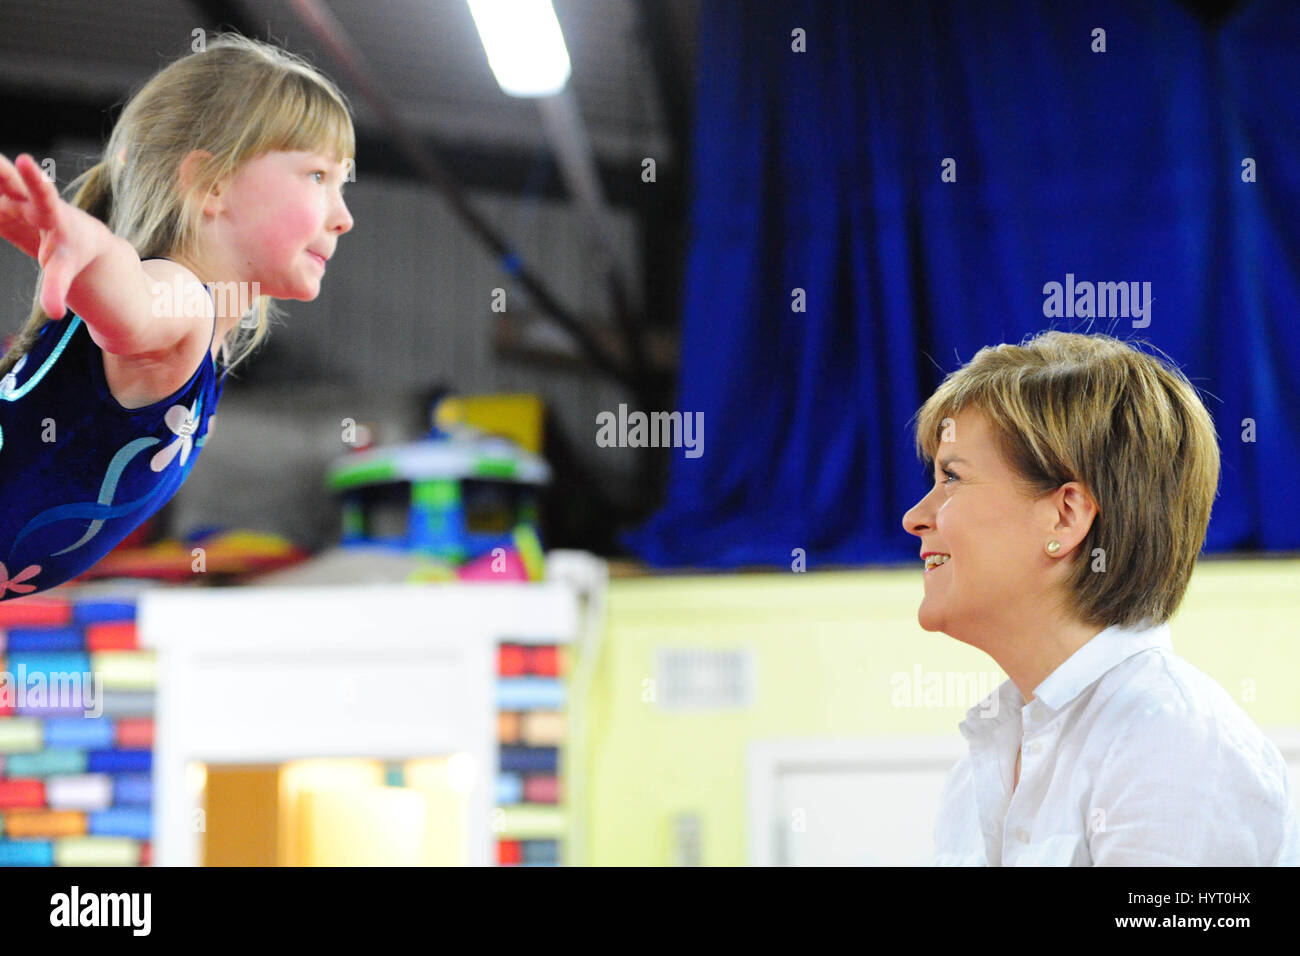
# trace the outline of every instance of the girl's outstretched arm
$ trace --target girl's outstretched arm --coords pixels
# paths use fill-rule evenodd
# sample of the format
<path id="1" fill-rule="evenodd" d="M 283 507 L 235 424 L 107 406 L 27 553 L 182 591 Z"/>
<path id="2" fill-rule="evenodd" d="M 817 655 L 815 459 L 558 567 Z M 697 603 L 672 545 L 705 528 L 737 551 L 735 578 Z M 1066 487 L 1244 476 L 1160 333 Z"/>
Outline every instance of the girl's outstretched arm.
<path id="1" fill-rule="evenodd" d="M 177 344 L 189 330 L 182 314 L 153 314 L 153 284 L 131 244 L 116 236 L 98 219 L 64 201 L 30 155 L 23 154 L 13 163 L 0 154 L 0 236 L 34 258 L 43 270 L 40 304 L 46 313 L 57 320 L 70 308 L 85 321 L 93 340 L 104 350 L 117 355 L 141 355 L 166 351 Z"/>

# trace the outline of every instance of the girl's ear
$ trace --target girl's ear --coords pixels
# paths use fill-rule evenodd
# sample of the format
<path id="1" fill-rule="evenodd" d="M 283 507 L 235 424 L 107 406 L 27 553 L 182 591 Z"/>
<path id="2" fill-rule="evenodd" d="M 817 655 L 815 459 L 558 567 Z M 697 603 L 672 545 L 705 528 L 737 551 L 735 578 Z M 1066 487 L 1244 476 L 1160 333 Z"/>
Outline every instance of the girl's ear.
<path id="1" fill-rule="evenodd" d="M 182 161 L 179 168 L 179 179 L 182 192 L 189 192 L 194 186 L 197 180 L 203 163 L 213 158 L 213 154 L 204 150 L 191 150 Z M 203 209 L 205 214 L 214 214 L 219 211 L 221 196 L 225 185 L 224 181 L 218 181 L 208 190 Z"/>

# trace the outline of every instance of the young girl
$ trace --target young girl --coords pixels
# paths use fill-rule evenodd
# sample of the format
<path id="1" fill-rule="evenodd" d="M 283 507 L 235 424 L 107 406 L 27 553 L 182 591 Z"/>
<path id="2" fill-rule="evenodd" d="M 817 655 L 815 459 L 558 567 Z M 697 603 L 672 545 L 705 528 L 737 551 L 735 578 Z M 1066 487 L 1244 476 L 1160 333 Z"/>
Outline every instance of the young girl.
<path id="1" fill-rule="evenodd" d="M 0 601 L 48 589 L 87 570 L 177 492 L 210 432 L 225 375 L 265 337 L 272 299 L 314 300 L 340 236 L 353 226 L 341 193 L 354 150 L 354 132 L 346 103 L 334 85 L 304 62 L 272 46 L 229 34 L 160 71 L 126 104 L 100 162 L 70 185 L 71 202 L 64 202 L 30 155 L 0 159 L 0 236 L 37 260 L 43 270 L 31 317 L 0 363 Z"/>

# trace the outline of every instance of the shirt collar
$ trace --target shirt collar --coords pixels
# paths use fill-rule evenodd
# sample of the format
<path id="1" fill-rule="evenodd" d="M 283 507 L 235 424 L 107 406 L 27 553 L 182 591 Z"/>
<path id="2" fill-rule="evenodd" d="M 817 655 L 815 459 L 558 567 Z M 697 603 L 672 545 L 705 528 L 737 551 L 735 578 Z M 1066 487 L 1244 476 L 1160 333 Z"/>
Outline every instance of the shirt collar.
<path id="1" fill-rule="evenodd" d="M 1059 710 L 1075 699 L 1083 690 L 1121 662 L 1138 653 L 1153 647 L 1172 649 L 1168 622 L 1152 626 L 1128 628 L 1115 624 L 1098 633 L 1048 676 L 1034 691 L 1035 698 L 1054 711 Z"/>
<path id="2" fill-rule="evenodd" d="M 1034 689 L 1035 700 L 1054 712 L 1069 704 L 1086 688 L 1114 667 L 1131 656 L 1153 647 L 1172 649 L 1168 622 L 1149 626 L 1128 627 L 1113 625 L 1102 630 L 1077 650 Z M 981 702 L 969 710 L 960 728 L 968 739 L 975 733 L 991 731 L 994 727 L 1018 713 L 1026 703 L 1013 681 L 1007 680 Z"/>

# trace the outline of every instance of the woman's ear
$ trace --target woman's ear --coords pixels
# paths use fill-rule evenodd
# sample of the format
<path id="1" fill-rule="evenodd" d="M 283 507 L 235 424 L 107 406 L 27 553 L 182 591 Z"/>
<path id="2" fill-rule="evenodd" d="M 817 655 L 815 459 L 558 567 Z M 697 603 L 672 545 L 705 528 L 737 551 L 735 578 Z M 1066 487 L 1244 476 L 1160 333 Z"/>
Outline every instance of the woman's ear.
<path id="1" fill-rule="evenodd" d="M 1075 480 L 1064 484 L 1054 493 L 1051 500 L 1056 510 L 1057 521 L 1054 531 L 1070 538 L 1069 546 L 1083 540 L 1087 535 L 1099 511 L 1096 500 L 1083 484 Z"/>

